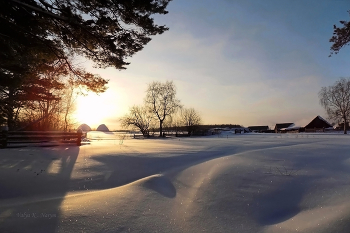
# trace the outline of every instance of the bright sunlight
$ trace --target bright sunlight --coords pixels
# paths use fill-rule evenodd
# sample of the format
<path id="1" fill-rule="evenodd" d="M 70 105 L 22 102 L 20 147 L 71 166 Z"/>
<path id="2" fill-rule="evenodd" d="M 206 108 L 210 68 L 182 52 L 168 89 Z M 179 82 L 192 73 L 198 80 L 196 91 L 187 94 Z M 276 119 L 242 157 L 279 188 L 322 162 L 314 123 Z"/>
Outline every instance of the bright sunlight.
<path id="1" fill-rule="evenodd" d="M 105 124 L 107 119 L 111 119 L 118 112 L 118 108 L 113 102 L 113 100 L 107 90 L 107 92 L 99 95 L 92 93 L 86 96 L 79 96 L 77 103 L 76 111 L 74 116 L 79 125 L 84 123 L 89 125 L 90 127 L 95 128 L 101 124 Z"/>

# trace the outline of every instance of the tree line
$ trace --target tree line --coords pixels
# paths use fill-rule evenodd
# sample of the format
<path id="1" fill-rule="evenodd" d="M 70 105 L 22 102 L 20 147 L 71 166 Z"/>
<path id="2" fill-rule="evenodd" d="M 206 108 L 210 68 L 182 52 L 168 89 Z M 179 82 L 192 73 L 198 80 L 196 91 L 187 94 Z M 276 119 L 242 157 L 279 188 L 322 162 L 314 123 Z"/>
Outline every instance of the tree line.
<path id="1" fill-rule="evenodd" d="M 180 128 L 185 128 L 188 134 L 192 135 L 201 123 L 201 115 L 193 108 L 185 108 L 176 97 L 176 87 L 172 81 L 166 81 L 165 83 L 159 82 L 151 82 L 148 86 L 144 100 L 144 104 L 140 106 L 134 106 L 130 108 L 129 113 L 120 119 L 121 125 L 124 128 L 132 127 L 140 130 L 143 135 L 147 137 L 150 136 L 150 129 L 159 128 L 159 136 L 164 136 L 164 126 L 168 128 L 172 128 L 176 131 L 180 130 Z"/>

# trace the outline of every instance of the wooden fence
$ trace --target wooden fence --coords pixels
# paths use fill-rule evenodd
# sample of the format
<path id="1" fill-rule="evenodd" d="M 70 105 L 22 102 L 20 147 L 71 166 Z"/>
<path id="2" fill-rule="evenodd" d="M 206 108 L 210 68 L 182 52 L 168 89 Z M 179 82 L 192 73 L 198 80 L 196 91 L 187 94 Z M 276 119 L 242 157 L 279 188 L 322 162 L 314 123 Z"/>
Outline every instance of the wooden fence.
<path id="1" fill-rule="evenodd" d="M 154 138 L 159 137 L 159 135 L 153 135 L 145 136 L 141 134 L 133 134 L 133 138 L 135 139 L 139 139 Z M 183 134 L 177 133 L 179 134 L 173 133 L 164 133 L 164 137 L 187 137 L 191 136 L 187 134 Z"/>
<path id="2" fill-rule="evenodd" d="M 9 145 L 13 144 L 34 143 L 58 142 L 63 143 L 74 143 L 80 147 L 82 138 L 86 137 L 86 133 L 78 132 L 71 132 L 49 131 L 2 131 L 0 138 L 0 147 L 5 148 Z"/>
<path id="3" fill-rule="evenodd" d="M 305 128 L 305 132 L 316 132 L 314 133 L 319 132 L 333 132 L 337 131 L 333 129 L 321 128 Z"/>

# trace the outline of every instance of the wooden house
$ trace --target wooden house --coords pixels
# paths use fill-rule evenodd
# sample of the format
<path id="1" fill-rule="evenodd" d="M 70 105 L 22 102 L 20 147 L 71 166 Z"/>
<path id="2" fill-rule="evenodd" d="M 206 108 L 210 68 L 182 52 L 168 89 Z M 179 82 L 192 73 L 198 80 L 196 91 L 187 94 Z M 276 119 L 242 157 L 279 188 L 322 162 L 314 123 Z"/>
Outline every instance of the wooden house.
<path id="1" fill-rule="evenodd" d="M 274 132 L 277 133 L 281 132 L 281 129 L 287 128 L 295 124 L 293 123 L 278 123 L 275 125 Z"/>
<path id="2" fill-rule="evenodd" d="M 330 123 L 320 116 L 317 116 L 308 124 L 303 128 L 305 128 L 305 132 L 324 132 L 325 130 L 326 129 L 333 128 L 333 127 Z"/>

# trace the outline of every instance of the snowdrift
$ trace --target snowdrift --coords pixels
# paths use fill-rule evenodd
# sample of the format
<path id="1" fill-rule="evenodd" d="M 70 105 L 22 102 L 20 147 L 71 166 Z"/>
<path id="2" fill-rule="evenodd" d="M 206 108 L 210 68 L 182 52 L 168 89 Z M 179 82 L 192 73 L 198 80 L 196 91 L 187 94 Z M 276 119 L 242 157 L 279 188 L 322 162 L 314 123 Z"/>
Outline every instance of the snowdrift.
<path id="1" fill-rule="evenodd" d="M 0 232 L 201 232 L 347 232 L 350 228 L 350 201 L 348 193 L 350 186 L 350 170 L 349 137 L 345 135 L 297 134 L 244 134 L 221 138 L 209 137 L 149 140 L 117 140 L 95 141 L 88 145 L 82 146 L 37 148 L 33 147 L 1 150 L 0 163 Z"/>

